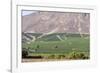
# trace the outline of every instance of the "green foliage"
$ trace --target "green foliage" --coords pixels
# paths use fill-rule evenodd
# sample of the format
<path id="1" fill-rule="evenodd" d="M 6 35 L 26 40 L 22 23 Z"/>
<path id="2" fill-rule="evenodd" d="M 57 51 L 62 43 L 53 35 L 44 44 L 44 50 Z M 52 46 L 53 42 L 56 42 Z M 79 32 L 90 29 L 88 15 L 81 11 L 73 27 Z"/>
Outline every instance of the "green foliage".
<path id="1" fill-rule="evenodd" d="M 44 59 L 89 59 L 90 46 L 88 45 L 90 45 L 90 41 L 88 40 L 90 40 L 89 35 L 85 35 L 84 36 L 82 39 L 79 34 L 67 34 L 63 33 L 63 34 L 60 33 L 56 34 L 58 33 L 54 34 L 48 35 L 39 39 L 34 42 L 29 43 L 31 44 L 23 43 L 22 44 L 22 48 L 27 48 L 29 47 L 34 50 L 35 49 L 36 51 L 35 52 L 31 52 L 30 50 L 29 54 L 28 52 L 25 52 L 27 51 L 22 52 L 22 56 L 24 57 L 27 56 L 27 53 L 28 53 L 28 55 L 30 54 L 34 55 L 32 56 L 38 55 L 43 56 Z M 63 39 L 65 40 L 61 41 L 55 36 L 58 35 Z M 37 34 L 36 36 L 38 37 L 38 36 L 42 34 Z M 31 35 L 36 35 L 34 34 L 33 34 Z M 86 36 L 86 40 L 85 37 Z"/>
<path id="2" fill-rule="evenodd" d="M 38 46 L 37 44 L 37 48 L 40 48 L 39 44 Z"/>
<path id="3" fill-rule="evenodd" d="M 55 57 L 55 55 L 52 55 L 48 56 L 48 59 L 54 59 Z"/>
<path id="4" fill-rule="evenodd" d="M 76 52 L 71 52 L 69 55 L 69 59 L 88 59 L 89 57 L 84 54 L 86 53 Z"/>
<path id="5" fill-rule="evenodd" d="M 22 52 L 22 58 L 26 58 L 28 55 L 28 51 L 25 49 L 23 49 Z"/>
<path id="6" fill-rule="evenodd" d="M 89 47 L 90 49 L 89 44 L 89 39 L 86 39 L 74 37 L 73 38 L 69 37 L 69 38 L 66 39 L 68 40 L 60 41 L 49 41 L 47 42 L 43 41 L 39 41 L 33 42 L 29 44 L 23 44 L 22 47 L 24 48 L 31 47 L 33 49 L 37 49 L 37 53 L 56 53 L 54 54 L 59 53 L 68 53 L 72 52 L 73 48 L 76 48 L 78 50 L 76 51 L 83 52 L 89 52 Z"/>
<path id="7" fill-rule="evenodd" d="M 49 59 L 65 59 L 66 55 L 64 54 L 53 54 L 51 55 L 50 55 L 46 58 Z"/>

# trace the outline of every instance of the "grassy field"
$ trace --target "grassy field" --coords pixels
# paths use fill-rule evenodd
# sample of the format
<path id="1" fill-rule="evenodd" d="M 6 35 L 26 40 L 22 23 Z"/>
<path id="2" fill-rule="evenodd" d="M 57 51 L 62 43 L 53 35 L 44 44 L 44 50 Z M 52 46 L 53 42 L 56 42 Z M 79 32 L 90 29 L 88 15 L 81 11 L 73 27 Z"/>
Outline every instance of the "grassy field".
<path id="1" fill-rule="evenodd" d="M 22 48 L 24 48 L 28 49 L 28 56 L 39 56 L 43 57 L 40 59 L 46 59 L 44 60 L 51 59 L 89 59 L 90 43 L 89 35 L 84 35 L 84 37 L 80 37 L 79 33 L 77 36 L 76 34 L 72 35 L 73 34 L 69 35 L 61 34 L 59 36 L 64 40 L 59 40 L 59 38 L 58 38 L 54 35 L 58 35 L 59 34 L 53 34 L 51 35 L 45 36 L 40 39 L 38 39 L 34 42 L 29 43 L 31 44 L 23 43 L 22 44 Z M 35 59 L 34 57 L 33 59 Z"/>

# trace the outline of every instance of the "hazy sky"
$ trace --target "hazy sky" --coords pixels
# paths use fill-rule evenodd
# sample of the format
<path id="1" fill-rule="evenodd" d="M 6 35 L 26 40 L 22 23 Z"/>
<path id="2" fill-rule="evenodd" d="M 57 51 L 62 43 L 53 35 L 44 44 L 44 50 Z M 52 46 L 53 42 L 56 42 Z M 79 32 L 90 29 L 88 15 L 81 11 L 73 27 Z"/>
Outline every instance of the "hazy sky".
<path id="1" fill-rule="evenodd" d="M 22 16 L 28 15 L 34 13 L 38 11 L 29 11 L 23 10 L 22 12 Z"/>

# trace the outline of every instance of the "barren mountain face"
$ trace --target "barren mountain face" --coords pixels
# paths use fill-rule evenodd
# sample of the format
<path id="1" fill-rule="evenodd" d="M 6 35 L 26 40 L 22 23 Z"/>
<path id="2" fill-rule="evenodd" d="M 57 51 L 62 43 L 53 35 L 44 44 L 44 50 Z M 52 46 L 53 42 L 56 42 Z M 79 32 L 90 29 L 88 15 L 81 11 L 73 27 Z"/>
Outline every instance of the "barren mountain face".
<path id="1" fill-rule="evenodd" d="M 62 12 L 46 11 L 35 11 L 35 12 L 29 15 L 22 16 L 22 32 L 35 33 L 46 33 L 50 32 L 59 33 L 80 33 L 87 34 L 89 33 L 90 25 L 90 14 L 88 13 L 76 13 L 72 12 L 74 13 L 70 12 Z"/>

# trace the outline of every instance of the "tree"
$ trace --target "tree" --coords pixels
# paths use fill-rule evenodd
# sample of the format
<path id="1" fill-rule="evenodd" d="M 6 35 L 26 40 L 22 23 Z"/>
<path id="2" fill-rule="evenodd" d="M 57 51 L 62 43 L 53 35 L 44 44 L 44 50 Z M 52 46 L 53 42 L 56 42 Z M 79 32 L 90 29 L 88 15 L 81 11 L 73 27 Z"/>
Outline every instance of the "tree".
<path id="1" fill-rule="evenodd" d="M 28 55 L 28 50 L 24 49 L 22 49 L 22 58 L 26 58 Z"/>
<path id="2" fill-rule="evenodd" d="M 37 48 L 40 48 L 39 44 L 38 46 L 37 44 Z"/>

